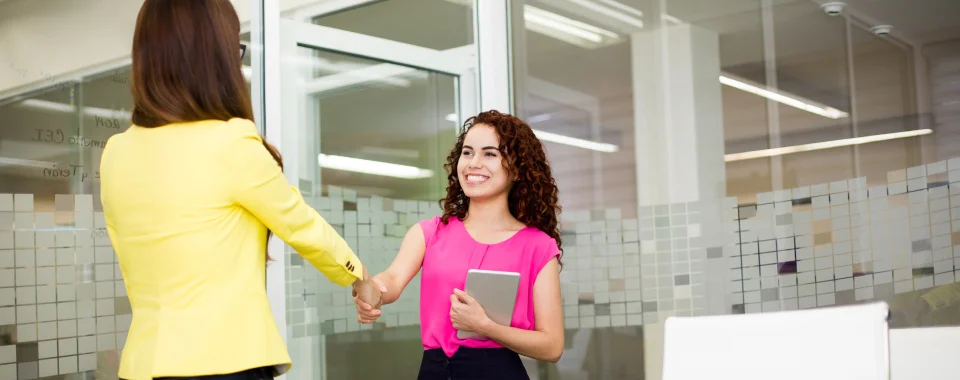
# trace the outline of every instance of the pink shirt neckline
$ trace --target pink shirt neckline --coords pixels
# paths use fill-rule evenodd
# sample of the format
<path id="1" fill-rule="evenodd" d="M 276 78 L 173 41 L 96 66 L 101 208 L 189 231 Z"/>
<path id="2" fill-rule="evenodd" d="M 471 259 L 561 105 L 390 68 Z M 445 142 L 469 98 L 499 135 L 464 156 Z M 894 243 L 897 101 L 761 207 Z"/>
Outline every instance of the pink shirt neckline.
<path id="1" fill-rule="evenodd" d="M 477 240 L 467 228 L 461 219 L 454 217 L 449 218 L 449 223 L 453 223 L 455 222 L 459 224 L 463 231 L 470 239 L 474 243 L 479 245 L 488 246 L 496 246 L 501 244 L 505 244 L 523 233 L 529 229 L 536 229 L 530 226 L 526 226 L 515 232 L 510 236 L 502 241 L 495 243 L 483 243 Z"/>
<path id="2" fill-rule="evenodd" d="M 450 297 L 454 288 L 463 289 L 467 272 L 471 267 L 470 262 L 478 263 L 480 269 L 518 272 L 521 276 L 511 326 L 532 331 L 535 327 L 532 291 L 537 276 L 547 262 L 560 254 L 555 241 L 542 231 L 529 226 L 520 230 L 502 242 L 491 244 L 480 243 L 472 237 L 458 218 L 452 216 L 446 225 L 442 224 L 439 217 L 421 221 L 426 247 L 421 275 L 420 304 L 421 334 L 424 350 L 441 348 L 448 357 L 452 357 L 459 347 L 484 348 L 502 348 L 499 344 L 491 340 L 458 339 L 449 317 Z"/>

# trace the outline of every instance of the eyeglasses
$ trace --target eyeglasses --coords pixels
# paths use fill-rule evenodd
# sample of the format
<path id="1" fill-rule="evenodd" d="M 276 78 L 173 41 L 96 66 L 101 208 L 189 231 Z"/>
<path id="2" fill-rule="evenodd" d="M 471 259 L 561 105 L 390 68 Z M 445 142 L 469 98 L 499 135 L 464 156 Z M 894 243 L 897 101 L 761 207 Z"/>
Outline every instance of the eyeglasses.
<path id="1" fill-rule="evenodd" d="M 240 54 L 241 60 L 244 58 L 246 49 L 246 45 L 244 44 L 240 44 Z"/>

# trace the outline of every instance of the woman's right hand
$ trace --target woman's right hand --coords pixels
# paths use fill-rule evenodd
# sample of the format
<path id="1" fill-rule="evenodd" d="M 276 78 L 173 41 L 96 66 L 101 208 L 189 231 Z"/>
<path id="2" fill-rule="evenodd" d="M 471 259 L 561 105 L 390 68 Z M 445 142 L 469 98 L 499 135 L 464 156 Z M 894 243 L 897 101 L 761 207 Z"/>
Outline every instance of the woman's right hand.
<path id="1" fill-rule="evenodd" d="M 358 322 L 366 324 L 374 323 L 381 315 L 382 296 L 386 291 L 383 281 L 377 277 L 373 277 L 354 288 L 353 294 L 358 314 Z"/>

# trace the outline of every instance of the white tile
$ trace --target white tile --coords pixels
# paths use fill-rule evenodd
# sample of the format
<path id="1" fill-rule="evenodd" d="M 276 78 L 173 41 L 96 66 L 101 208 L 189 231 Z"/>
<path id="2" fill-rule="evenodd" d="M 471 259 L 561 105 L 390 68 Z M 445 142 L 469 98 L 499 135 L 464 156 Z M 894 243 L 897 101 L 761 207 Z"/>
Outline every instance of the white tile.
<path id="1" fill-rule="evenodd" d="M 96 283 L 83 283 L 77 285 L 76 289 L 77 295 L 77 300 L 92 300 L 96 298 Z"/>
<path id="2" fill-rule="evenodd" d="M 67 284 L 63 285 L 57 285 L 57 301 L 76 301 L 76 290 L 74 284 Z"/>
<path id="3" fill-rule="evenodd" d="M 12 307 L 0 307 L 0 325 L 12 325 L 16 323 L 16 308 L 11 306 Z"/>
<path id="4" fill-rule="evenodd" d="M 16 364 L 8 364 L 4 365 L 0 365 L 0 379 L 15 379 L 17 376 Z"/>
<path id="5" fill-rule="evenodd" d="M 96 282 L 96 298 L 100 299 L 109 298 L 113 298 L 114 296 L 115 285 L 113 281 L 107 282 Z"/>
<path id="6" fill-rule="evenodd" d="M 19 268 L 32 267 L 36 266 L 36 254 L 34 249 L 20 249 L 15 251 L 15 266 Z"/>
<path id="7" fill-rule="evenodd" d="M 77 336 L 78 320 L 71 319 L 69 320 L 64 320 L 58 321 L 58 338 L 69 338 Z"/>
<path id="8" fill-rule="evenodd" d="M 77 320 L 77 331 L 78 335 L 83 336 L 96 334 L 96 318 L 82 318 Z"/>
<path id="9" fill-rule="evenodd" d="M 96 352 L 97 344 L 96 336 L 83 336 L 78 338 L 78 353 L 83 354 L 92 353 Z"/>
<path id="10" fill-rule="evenodd" d="M 16 363 L 16 345 L 7 345 L 5 346 L 0 346 L 0 364 Z"/>
<path id="11" fill-rule="evenodd" d="M 40 322 L 57 321 L 57 305 L 52 303 L 50 304 L 43 304 L 37 305 L 37 320 Z"/>
<path id="12" fill-rule="evenodd" d="M 53 285 L 42 285 L 37 287 L 37 303 L 50 303 L 57 302 L 57 287 Z"/>
<path id="13" fill-rule="evenodd" d="M 37 212 L 35 215 L 35 222 L 36 228 L 41 229 L 51 229 L 56 227 L 54 220 L 54 214 L 50 212 Z"/>
<path id="14" fill-rule="evenodd" d="M 50 341 L 42 341 L 38 343 L 38 350 L 40 359 L 45 359 L 57 357 L 58 355 L 57 341 L 55 339 Z"/>
<path id="15" fill-rule="evenodd" d="M 76 194 L 75 197 L 75 211 L 80 211 L 93 212 L 93 198 L 92 194 Z"/>
<path id="16" fill-rule="evenodd" d="M 104 317 L 99 317 L 96 319 L 97 327 L 97 333 L 100 334 L 112 333 L 116 331 L 115 320 L 113 316 L 108 316 Z"/>
<path id="17" fill-rule="evenodd" d="M 55 266 L 56 262 L 55 251 L 51 249 L 38 249 L 35 254 L 36 260 L 35 265 L 39 267 L 51 266 Z"/>
<path id="18" fill-rule="evenodd" d="M 59 356 L 68 356 L 77 354 L 77 338 L 69 338 L 67 339 L 60 339 L 58 342 Z"/>
<path id="19" fill-rule="evenodd" d="M 0 194 L 0 211 L 14 211 L 14 201 L 13 194 Z"/>
<path id="20" fill-rule="evenodd" d="M 91 371 L 96 369 L 96 354 L 90 353 L 92 354 L 79 355 L 79 366 L 78 370 L 81 372 Z"/>
<path id="21" fill-rule="evenodd" d="M 4 249 L 0 251 L 0 268 L 11 268 L 15 267 L 15 250 Z M 0 231 L 0 235 L 4 232 Z"/>
<path id="22" fill-rule="evenodd" d="M 34 201 L 33 194 L 14 194 L 14 210 L 23 212 L 24 211 L 33 211 Z"/>
<path id="23" fill-rule="evenodd" d="M 0 306 L 11 306 L 16 304 L 15 288 L 0 288 Z"/>
<path id="24" fill-rule="evenodd" d="M 37 340 L 37 324 L 27 324 L 25 325 L 17 325 L 17 334 L 18 342 L 32 342 Z"/>
<path id="25" fill-rule="evenodd" d="M 105 351 L 111 351 L 116 349 L 116 336 L 113 332 L 109 334 L 103 334 L 97 336 L 97 350 L 102 352 Z M 358 323 L 354 323 L 354 325 L 358 325 Z"/>
<path id="26" fill-rule="evenodd" d="M 35 248 L 35 233 L 32 231 L 14 231 L 14 247 L 18 249 Z"/>
<path id="27" fill-rule="evenodd" d="M 11 231 L 14 229 L 15 221 L 15 213 L 9 212 L 0 211 L 0 230 Z"/>
<path id="28" fill-rule="evenodd" d="M 78 372 L 78 361 L 76 356 L 70 356 L 68 357 L 63 357 L 59 358 L 59 374 L 62 375 L 70 374 Z"/>
<path id="29" fill-rule="evenodd" d="M 75 252 L 75 248 L 71 247 L 67 248 L 56 248 L 56 265 L 65 266 L 70 266 L 76 264 Z"/>
<path id="30" fill-rule="evenodd" d="M 34 267 L 31 266 L 27 268 L 16 268 L 16 287 L 23 287 L 36 285 L 36 271 Z"/>
<path id="31" fill-rule="evenodd" d="M 113 299 L 106 299 L 102 300 L 96 300 L 96 308 L 97 316 L 111 316 L 115 314 L 115 303 Z"/>
<path id="32" fill-rule="evenodd" d="M 45 360 L 39 360 L 39 374 L 40 378 L 45 377 L 53 376 L 58 374 L 58 359 L 47 359 Z"/>
<path id="33" fill-rule="evenodd" d="M 16 288 L 16 301 L 17 305 L 23 305 L 36 304 L 36 287 L 30 286 Z M 0 300 L 0 305 L 3 305 L 2 300 Z M 18 274 L 19 277 L 19 271 Z"/>
<path id="34" fill-rule="evenodd" d="M 15 269 L 0 269 L 0 287 L 15 287 Z"/>
<path id="35" fill-rule="evenodd" d="M 36 285 L 56 285 L 56 267 L 40 267 L 36 269 Z"/>
<path id="36" fill-rule="evenodd" d="M 57 266 L 57 284 L 66 284 L 73 283 L 77 280 L 76 277 L 76 268 L 73 266 Z"/>
<path id="37" fill-rule="evenodd" d="M 11 231 L 0 231 L 0 249 L 13 249 L 15 245 L 14 242 L 14 233 Z"/>
<path id="38" fill-rule="evenodd" d="M 57 338 L 57 322 L 44 322 L 37 325 L 38 336 L 37 337 L 38 340 L 49 340 Z"/>

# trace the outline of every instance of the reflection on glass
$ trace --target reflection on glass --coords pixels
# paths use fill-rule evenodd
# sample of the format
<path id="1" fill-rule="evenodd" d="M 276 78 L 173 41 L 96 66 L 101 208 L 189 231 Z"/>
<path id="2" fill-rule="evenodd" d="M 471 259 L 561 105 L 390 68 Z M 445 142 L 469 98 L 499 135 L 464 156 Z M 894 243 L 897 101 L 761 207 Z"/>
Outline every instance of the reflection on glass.
<path id="1" fill-rule="evenodd" d="M 360 196 L 376 195 L 391 198 L 434 201 L 440 198 L 446 179 L 441 163 L 448 153 L 446 143 L 452 142 L 456 126 L 446 115 L 455 114 L 455 79 L 450 76 L 326 52 L 317 52 L 303 48 L 302 54 L 311 54 L 314 73 L 302 86 L 316 109 L 316 124 L 312 127 L 319 131 L 319 157 L 308 165 L 320 165 L 320 177 L 322 185 L 335 186 L 357 190 Z"/>
<path id="2" fill-rule="evenodd" d="M 473 23 L 472 0 L 406 0 L 402 1 L 377 1 L 357 7 L 330 11 L 331 13 L 312 19 L 315 24 L 437 50 L 445 50 L 472 44 L 474 40 L 473 35 Z"/>
<path id="3" fill-rule="evenodd" d="M 402 236 L 413 223 L 439 213 L 438 200 L 445 195 L 446 173 L 442 166 L 454 143 L 457 130 L 456 77 L 337 53 L 300 48 L 297 58 L 300 69 L 297 90 L 300 97 L 296 130 L 300 152 L 300 190 L 325 218 L 340 231 L 371 273 L 383 271 L 397 253 Z M 320 279 L 318 272 L 292 253 L 288 255 L 292 298 L 287 302 L 290 350 L 296 364 L 289 376 L 298 379 L 316 379 L 322 372 L 328 378 L 414 378 L 418 370 L 422 348 L 419 333 L 419 277 L 414 278 L 398 302 L 385 309 L 380 325 L 358 325 L 349 292 Z M 377 365 L 368 365 L 359 358 L 380 357 Z"/>
<path id="4" fill-rule="evenodd" d="M 132 105 L 130 67 L 98 62 L 100 72 L 89 74 L 76 81 L 61 80 L 51 74 L 40 83 L 45 87 L 0 99 L 0 379 L 78 379 L 115 380 L 132 315 L 124 284 L 105 226 L 100 203 L 99 160 L 109 138 L 126 130 L 130 125 Z M 30 10 L 31 16 L 18 21 L 17 25 L 27 27 L 52 15 L 69 30 L 70 22 L 83 22 L 73 14 L 61 15 L 48 9 L 31 10 L 34 5 L 19 3 L 20 9 Z M 81 44 L 90 57 L 101 55 L 98 49 L 110 49 L 99 38 L 92 41 L 72 36 L 68 40 Z M 79 70 L 72 61 L 57 61 L 66 73 Z M 40 62 L 28 70 L 34 74 L 53 65 L 48 62 Z M 75 48 L 54 45 L 36 46 L 37 51 Z M 19 63 L 40 57 L 20 56 Z M 133 25 L 132 19 L 119 23 L 125 28 Z M 0 77 L 6 74 L 6 63 L 0 67 Z M 112 24 L 100 29 L 113 33 Z M 15 6 L 3 1 L 0 8 Z M 62 12 L 76 12 L 67 6 Z"/>

